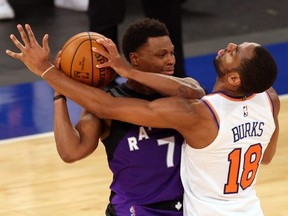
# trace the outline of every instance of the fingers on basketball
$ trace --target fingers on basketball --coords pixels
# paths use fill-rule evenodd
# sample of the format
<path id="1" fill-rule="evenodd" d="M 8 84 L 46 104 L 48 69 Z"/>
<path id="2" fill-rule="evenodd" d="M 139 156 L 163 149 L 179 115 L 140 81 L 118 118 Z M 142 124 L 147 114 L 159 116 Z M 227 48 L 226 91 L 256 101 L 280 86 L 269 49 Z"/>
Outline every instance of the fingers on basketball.
<path id="1" fill-rule="evenodd" d="M 109 67 L 101 68 L 97 68 L 96 65 L 108 61 L 105 57 L 96 52 L 92 52 L 92 47 L 96 47 L 101 50 L 106 50 L 101 44 L 97 43 L 96 39 L 104 37 L 104 36 L 95 32 L 82 32 L 77 34 L 72 37 L 64 44 L 60 58 L 60 62 L 59 67 L 65 74 L 73 79 L 88 85 L 93 86 L 99 88 L 103 88 L 107 86 L 115 77 L 116 73 L 113 69 Z"/>

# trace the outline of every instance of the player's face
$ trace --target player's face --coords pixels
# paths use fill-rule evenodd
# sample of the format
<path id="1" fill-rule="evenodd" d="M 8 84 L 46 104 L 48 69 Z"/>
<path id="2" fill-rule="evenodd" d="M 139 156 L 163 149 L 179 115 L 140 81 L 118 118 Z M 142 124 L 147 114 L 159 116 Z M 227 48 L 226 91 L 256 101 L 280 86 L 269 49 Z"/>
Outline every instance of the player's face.
<path id="1" fill-rule="evenodd" d="M 260 45 L 255 43 L 244 42 L 244 43 L 237 45 L 233 43 L 229 43 L 225 49 L 223 49 L 219 50 L 217 55 L 214 61 L 215 68 L 217 72 L 220 77 L 236 69 L 240 66 L 242 59 L 247 58 L 245 59 L 250 59 L 252 58 L 254 54 L 254 50 L 256 46 Z"/>
<path id="2" fill-rule="evenodd" d="M 174 51 L 174 47 L 169 37 L 167 36 L 163 36 L 159 37 L 152 37 L 148 39 L 147 43 L 143 46 L 136 52 L 137 60 L 137 65 L 134 65 L 137 69 L 145 71 L 159 73 L 169 75 L 173 75 L 174 71 L 175 61 Z"/>

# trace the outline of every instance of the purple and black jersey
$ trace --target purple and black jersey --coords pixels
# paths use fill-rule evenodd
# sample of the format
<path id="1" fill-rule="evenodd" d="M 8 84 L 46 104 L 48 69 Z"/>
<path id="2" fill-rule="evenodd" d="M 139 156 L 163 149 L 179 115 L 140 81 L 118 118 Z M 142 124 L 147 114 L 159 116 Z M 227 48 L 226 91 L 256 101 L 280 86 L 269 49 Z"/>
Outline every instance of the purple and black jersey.
<path id="1" fill-rule="evenodd" d="M 113 180 L 110 187 L 112 194 L 111 204 L 116 205 L 129 205 L 133 204 L 137 205 L 144 206 L 165 201 L 176 200 L 183 196 L 183 189 L 180 177 L 180 165 L 181 147 L 183 143 L 183 138 L 178 132 L 173 129 L 164 129 L 144 127 L 118 121 L 112 120 L 110 133 L 108 137 L 102 141 L 105 146 L 109 162 L 109 166 L 113 173 Z M 116 97 L 134 97 L 149 100 L 153 100 L 162 96 L 157 94 L 150 96 L 139 94 L 132 91 L 123 84 L 114 88 L 109 91 Z M 130 115 L 137 115 L 134 112 Z"/>

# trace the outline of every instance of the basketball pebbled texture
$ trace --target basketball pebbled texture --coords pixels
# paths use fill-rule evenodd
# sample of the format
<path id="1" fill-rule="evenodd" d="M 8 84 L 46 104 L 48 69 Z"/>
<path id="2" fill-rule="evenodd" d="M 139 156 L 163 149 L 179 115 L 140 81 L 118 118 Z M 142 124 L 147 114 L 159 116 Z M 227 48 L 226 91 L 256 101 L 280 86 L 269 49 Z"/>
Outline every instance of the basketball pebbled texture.
<path id="1" fill-rule="evenodd" d="M 97 43 L 96 39 L 104 37 L 104 36 L 95 32 L 82 32 L 77 34 L 72 37 L 64 44 L 60 58 L 60 68 L 64 73 L 70 77 L 75 80 L 86 84 L 92 86 L 99 88 L 103 88 L 107 86 L 114 78 L 116 74 L 112 68 L 96 68 L 96 65 L 107 61 L 107 59 L 101 55 L 92 51 L 92 47 L 96 47 L 99 49 L 106 50 L 102 45 Z"/>

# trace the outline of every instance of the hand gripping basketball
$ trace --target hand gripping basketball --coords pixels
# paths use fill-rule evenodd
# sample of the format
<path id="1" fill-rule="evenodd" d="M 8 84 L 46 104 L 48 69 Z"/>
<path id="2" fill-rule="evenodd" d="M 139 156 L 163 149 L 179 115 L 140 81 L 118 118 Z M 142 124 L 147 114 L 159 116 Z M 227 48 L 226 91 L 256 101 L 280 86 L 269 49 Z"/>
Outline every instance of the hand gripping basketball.
<path id="1" fill-rule="evenodd" d="M 92 47 L 96 47 L 101 50 L 105 51 L 105 48 L 101 44 L 97 43 L 97 39 L 105 37 L 103 35 L 93 32 L 83 32 L 75 35 L 68 40 L 63 46 L 60 58 L 60 62 L 59 66 L 62 71 L 67 75 L 75 80 L 79 81 L 88 85 L 93 86 L 98 88 L 102 88 L 108 85 L 114 78 L 116 74 L 114 70 L 109 67 L 101 68 L 97 68 L 96 65 L 107 61 L 107 59 L 103 56 L 98 53 L 92 51 Z"/>

